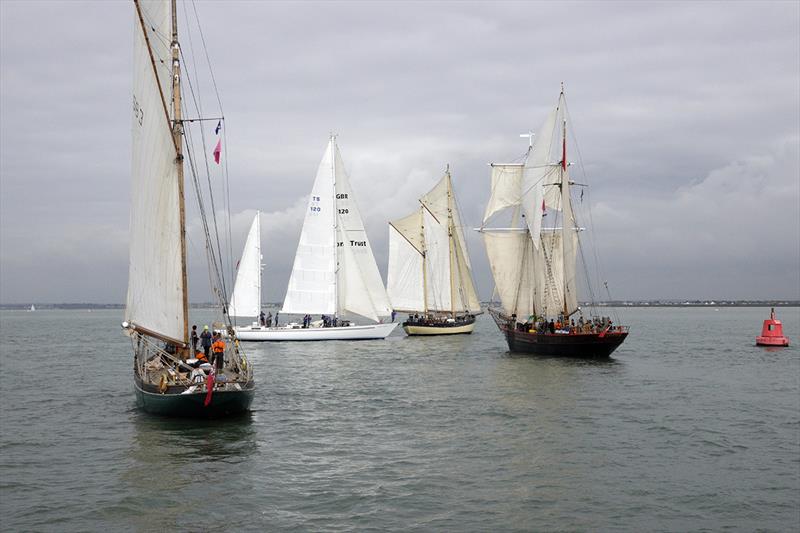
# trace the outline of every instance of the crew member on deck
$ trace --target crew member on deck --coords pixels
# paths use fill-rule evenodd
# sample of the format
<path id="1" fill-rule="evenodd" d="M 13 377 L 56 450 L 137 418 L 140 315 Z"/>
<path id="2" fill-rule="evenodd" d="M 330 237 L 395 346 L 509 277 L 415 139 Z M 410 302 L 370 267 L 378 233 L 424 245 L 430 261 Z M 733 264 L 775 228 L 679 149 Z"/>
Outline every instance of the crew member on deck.
<path id="1" fill-rule="evenodd" d="M 201 343 L 207 360 L 209 358 L 209 354 L 212 343 L 212 336 L 207 325 L 205 325 L 203 331 L 200 336 Z"/>
<path id="2" fill-rule="evenodd" d="M 215 331 L 214 336 L 214 341 L 212 345 L 212 349 L 214 357 L 213 361 L 217 369 L 217 371 L 221 371 L 223 367 L 225 343 L 222 340 L 219 333 Z"/>

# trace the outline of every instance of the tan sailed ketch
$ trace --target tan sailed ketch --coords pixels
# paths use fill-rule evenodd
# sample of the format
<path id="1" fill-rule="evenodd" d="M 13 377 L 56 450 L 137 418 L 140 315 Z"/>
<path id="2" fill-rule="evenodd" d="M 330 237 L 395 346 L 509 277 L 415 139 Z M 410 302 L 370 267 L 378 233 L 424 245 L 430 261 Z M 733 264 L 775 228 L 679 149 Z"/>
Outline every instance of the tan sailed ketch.
<path id="1" fill-rule="evenodd" d="M 133 379 L 137 405 L 146 412 L 164 415 L 194 417 L 216 417 L 239 413 L 249 409 L 255 390 L 252 369 L 232 338 L 225 339 L 224 366 L 214 371 L 210 364 L 201 362 L 190 352 L 184 183 L 184 156 L 194 161 L 196 157 L 185 137 L 190 121 L 200 122 L 199 118 L 183 120 L 181 90 L 181 50 L 179 41 L 175 0 L 135 1 L 132 149 L 129 279 L 123 331 L 130 337 L 134 354 Z M 216 266 L 221 264 L 219 250 L 209 241 L 207 249 L 213 258 L 212 277 L 216 276 L 213 289 L 219 300 L 220 314 L 226 304 L 221 272 Z M 207 239 L 217 232 L 202 216 Z M 198 206 L 203 214 L 203 203 L 198 191 Z M 195 167 L 190 169 L 196 182 Z"/>
<path id="2" fill-rule="evenodd" d="M 389 255 L 387 288 L 394 310 L 410 314 L 408 319 L 402 326 L 408 335 L 441 335 L 470 333 L 474 330 L 475 314 L 480 313 L 480 305 L 475 289 L 460 216 L 453 191 L 451 175 L 448 167 L 445 174 L 433 189 L 419 199 L 420 207 L 408 216 L 389 222 Z"/>
<path id="3" fill-rule="evenodd" d="M 570 191 L 575 184 L 570 178 L 567 156 L 567 117 L 563 87 L 557 105 L 550 113 L 532 143 L 523 163 L 492 165 L 491 195 L 486 208 L 481 229 L 497 292 L 503 305 L 501 309 L 490 307 L 489 311 L 507 341 L 510 350 L 538 355 L 595 358 L 607 358 L 627 337 L 629 328 L 612 324 L 608 319 L 585 315 L 578 303 L 576 266 L 580 249 L 580 227 L 577 222 Z M 503 212 L 511 215 L 510 227 L 498 227 L 494 225 Z"/>

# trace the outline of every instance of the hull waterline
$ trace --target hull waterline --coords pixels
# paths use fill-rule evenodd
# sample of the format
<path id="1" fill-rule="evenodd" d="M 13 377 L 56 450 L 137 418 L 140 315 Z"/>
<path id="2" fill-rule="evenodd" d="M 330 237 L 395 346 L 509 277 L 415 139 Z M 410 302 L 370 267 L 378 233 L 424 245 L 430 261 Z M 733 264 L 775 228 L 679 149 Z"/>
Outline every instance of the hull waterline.
<path id="1" fill-rule="evenodd" d="M 628 335 L 627 329 L 623 328 L 610 329 L 604 332 L 594 333 L 534 333 L 518 330 L 510 326 L 511 322 L 506 320 L 497 313 L 492 312 L 492 316 L 506 339 L 510 351 L 516 353 L 522 353 L 542 356 L 590 359 L 608 359 L 611 355 L 624 341 Z"/>
<path id="2" fill-rule="evenodd" d="M 141 410 L 150 414 L 173 417 L 196 418 L 218 418 L 240 414 L 249 411 L 255 394 L 255 387 L 252 381 L 240 390 L 214 390 L 209 405 L 205 406 L 206 391 L 186 393 L 181 393 L 187 389 L 183 387 L 170 387 L 163 395 L 155 387 L 143 386 L 139 378 L 134 378 L 134 388 L 137 405 Z"/>
<path id="3" fill-rule="evenodd" d="M 471 334 L 475 326 L 475 321 L 474 317 L 466 319 L 462 317 L 453 322 L 448 322 L 438 323 L 431 321 L 421 320 L 417 321 L 409 320 L 403 323 L 403 328 L 407 335 L 412 336 L 456 335 L 457 334 Z"/>
<path id="4" fill-rule="evenodd" d="M 385 339 L 396 327 L 398 323 L 386 323 L 388 324 L 360 325 L 342 327 L 300 328 L 276 327 L 239 327 L 235 328 L 237 338 L 241 341 L 275 342 L 280 341 L 311 341 L 334 340 L 374 340 Z"/>

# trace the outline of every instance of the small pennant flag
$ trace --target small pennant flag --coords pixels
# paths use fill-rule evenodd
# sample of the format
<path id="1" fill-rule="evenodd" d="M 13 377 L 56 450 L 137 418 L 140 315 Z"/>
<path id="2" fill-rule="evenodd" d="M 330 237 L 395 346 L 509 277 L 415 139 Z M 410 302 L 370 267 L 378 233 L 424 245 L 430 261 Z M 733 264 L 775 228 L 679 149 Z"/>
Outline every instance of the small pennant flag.
<path id="1" fill-rule="evenodd" d="M 542 201 L 542 217 L 547 216 L 546 209 L 546 205 L 544 199 Z"/>
<path id="2" fill-rule="evenodd" d="M 220 160 L 221 150 L 221 139 L 219 139 L 217 144 L 213 152 L 214 158 L 216 164 L 219 164 Z"/>
<path id="3" fill-rule="evenodd" d="M 218 135 L 220 130 L 221 130 L 222 125 L 221 124 L 221 120 L 219 120 L 217 125 L 215 129 L 215 134 L 217 134 Z"/>

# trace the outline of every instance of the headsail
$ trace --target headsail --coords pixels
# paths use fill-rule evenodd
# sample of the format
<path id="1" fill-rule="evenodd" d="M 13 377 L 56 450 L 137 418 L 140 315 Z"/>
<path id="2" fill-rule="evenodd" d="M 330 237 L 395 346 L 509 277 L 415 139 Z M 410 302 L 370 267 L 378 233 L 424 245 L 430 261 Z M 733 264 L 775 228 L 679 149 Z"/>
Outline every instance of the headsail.
<path id="1" fill-rule="evenodd" d="M 172 33 L 170 5 L 168 1 L 142 1 L 135 16 L 132 145 L 132 179 L 131 198 L 129 280 L 126 304 L 125 320 L 168 338 L 184 341 L 184 293 L 182 277 L 180 202 L 178 165 L 168 109 L 162 96 L 169 101 L 172 89 L 171 68 L 171 52 L 168 38 Z M 147 33 L 151 50 L 145 39 Z M 140 22 L 139 11 L 144 22 Z"/>
<path id="2" fill-rule="evenodd" d="M 261 264 L 262 260 L 260 230 L 260 213 L 257 213 L 253 221 L 246 240 L 241 258 L 239 262 L 235 284 L 228 308 L 228 315 L 235 317 L 254 317 L 259 315 L 261 308 Z"/>
<path id="3" fill-rule="evenodd" d="M 340 266 L 337 279 L 340 285 L 338 295 L 339 303 L 337 312 L 357 314 L 376 321 L 391 314 L 391 306 L 370 245 L 338 147 L 332 138 L 335 155 L 335 163 L 337 223 L 340 233 L 337 248 L 340 252 Z"/>

